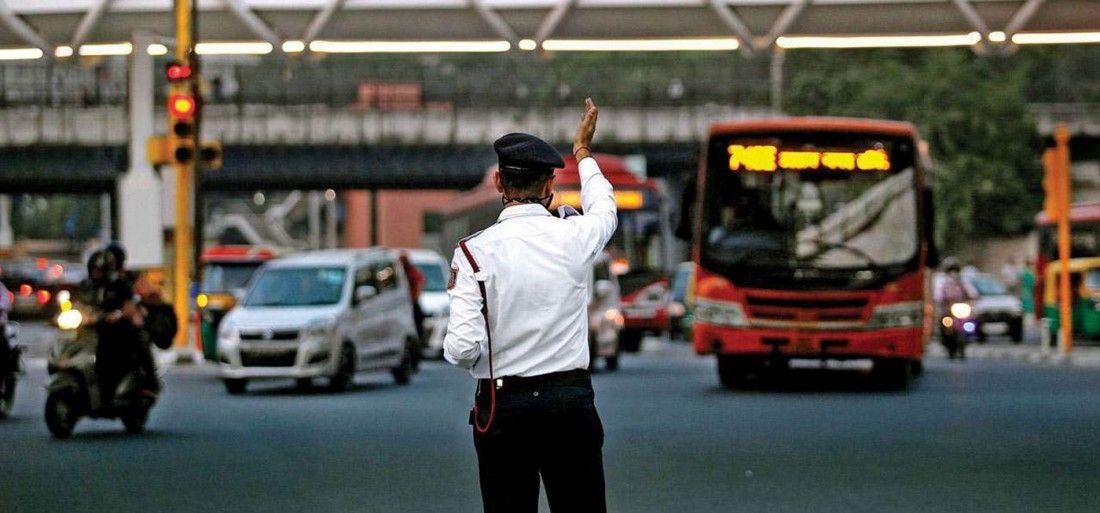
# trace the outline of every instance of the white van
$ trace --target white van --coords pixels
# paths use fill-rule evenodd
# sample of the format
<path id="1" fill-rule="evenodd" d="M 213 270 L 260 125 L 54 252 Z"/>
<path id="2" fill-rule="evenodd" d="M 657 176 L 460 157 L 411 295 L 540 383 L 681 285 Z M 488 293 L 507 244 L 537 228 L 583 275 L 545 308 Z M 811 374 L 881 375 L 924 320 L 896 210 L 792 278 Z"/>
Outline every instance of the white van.
<path id="1" fill-rule="evenodd" d="M 411 376 L 414 352 L 418 347 L 408 284 L 395 250 L 382 248 L 363 250 L 330 250 L 305 252 L 270 261 L 257 271 L 242 302 L 223 319 L 218 331 L 218 357 L 225 388 L 231 394 L 244 393 L 249 379 L 268 378 L 297 379 L 299 387 L 308 388 L 315 377 L 326 377 L 332 389 L 339 391 L 349 388 L 357 371 L 389 370 L 398 384 L 407 384 Z"/>

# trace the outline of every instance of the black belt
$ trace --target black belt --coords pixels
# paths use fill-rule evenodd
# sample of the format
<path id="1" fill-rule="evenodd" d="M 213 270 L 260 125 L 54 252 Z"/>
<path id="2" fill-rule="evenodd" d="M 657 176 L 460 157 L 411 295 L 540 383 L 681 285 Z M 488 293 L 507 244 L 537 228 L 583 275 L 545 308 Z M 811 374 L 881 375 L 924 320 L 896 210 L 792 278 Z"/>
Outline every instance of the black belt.
<path id="1" fill-rule="evenodd" d="M 498 390 L 530 390 L 549 387 L 572 386 L 591 387 L 591 375 L 587 369 L 574 369 L 527 377 L 515 376 L 496 377 L 496 385 Z M 478 390 L 486 390 L 490 383 L 490 379 L 478 379 Z"/>

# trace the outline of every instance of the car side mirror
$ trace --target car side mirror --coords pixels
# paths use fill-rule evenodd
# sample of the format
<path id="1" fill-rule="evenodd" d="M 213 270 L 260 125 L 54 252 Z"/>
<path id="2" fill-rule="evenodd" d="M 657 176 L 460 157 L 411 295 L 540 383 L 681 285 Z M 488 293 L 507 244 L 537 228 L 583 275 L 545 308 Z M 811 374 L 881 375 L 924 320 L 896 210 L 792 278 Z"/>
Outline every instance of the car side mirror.
<path id="1" fill-rule="evenodd" d="M 613 288 L 612 283 L 608 280 L 597 280 L 594 287 L 595 296 L 599 299 L 605 299 L 611 295 Z"/>
<path id="2" fill-rule="evenodd" d="M 375 297 L 378 293 L 377 289 L 373 286 L 369 285 L 358 286 L 355 290 L 355 299 L 357 303 L 365 301 Z"/>

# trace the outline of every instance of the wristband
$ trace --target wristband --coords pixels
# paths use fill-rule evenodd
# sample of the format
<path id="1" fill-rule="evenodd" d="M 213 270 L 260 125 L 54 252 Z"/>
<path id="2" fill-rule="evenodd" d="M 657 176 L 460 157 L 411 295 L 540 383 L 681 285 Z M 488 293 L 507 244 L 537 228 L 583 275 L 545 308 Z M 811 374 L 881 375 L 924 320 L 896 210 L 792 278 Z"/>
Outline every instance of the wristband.
<path id="1" fill-rule="evenodd" d="M 573 151 L 573 156 L 579 160 L 582 160 L 579 158 L 577 158 L 577 153 L 578 153 L 583 150 L 589 151 L 588 152 L 590 157 L 592 153 L 588 146 L 581 146 L 581 147 Z"/>

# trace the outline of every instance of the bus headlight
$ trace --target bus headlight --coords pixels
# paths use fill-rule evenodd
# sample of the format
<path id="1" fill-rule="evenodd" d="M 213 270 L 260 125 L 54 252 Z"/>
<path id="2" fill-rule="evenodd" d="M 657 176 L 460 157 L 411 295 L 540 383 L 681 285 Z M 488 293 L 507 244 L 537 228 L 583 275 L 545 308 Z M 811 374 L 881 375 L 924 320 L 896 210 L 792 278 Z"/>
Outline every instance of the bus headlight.
<path id="1" fill-rule="evenodd" d="M 714 300 L 699 298 L 696 301 L 694 313 L 695 320 L 702 323 L 720 326 L 735 327 L 748 327 L 748 321 L 741 304 L 737 302 Z"/>
<path id="2" fill-rule="evenodd" d="M 917 300 L 912 302 L 907 302 L 883 305 L 873 308 L 871 316 L 868 324 L 868 328 L 900 328 L 917 327 L 921 326 L 923 318 L 923 304 Z"/>

